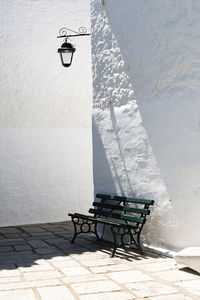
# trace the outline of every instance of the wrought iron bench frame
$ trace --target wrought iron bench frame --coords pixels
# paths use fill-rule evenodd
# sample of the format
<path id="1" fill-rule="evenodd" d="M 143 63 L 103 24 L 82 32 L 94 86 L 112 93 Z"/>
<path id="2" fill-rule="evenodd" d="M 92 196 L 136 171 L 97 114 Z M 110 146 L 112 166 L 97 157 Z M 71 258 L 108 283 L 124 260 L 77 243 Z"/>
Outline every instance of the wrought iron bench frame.
<path id="1" fill-rule="evenodd" d="M 74 242 L 77 236 L 82 233 L 93 233 L 97 236 L 97 240 L 101 240 L 99 236 L 97 231 L 97 227 L 98 223 L 104 224 L 109 226 L 111 230 L 113 237 L 113 242 L 114 244 L 112 252 L 111 257 L 114 257 L 116 250 L 119 245 L 117 237 L 118 235 L 120 238 L 120 244 L 125 245 L 135 245 L 136 249 L 143 255 L 143 250 L 140 241 L 140 235 L 143 227 L 146 221 L 146 216 L 150 214 L 149 206 L 154 204 L 154 200 L 143 199 L 123 197 L 119 196 L 113 196 L 102 194 L 97 194 L 96 197 L 98 199 L 102 199 L 98 202 L 93 202 L 94 208 L 89 208 L 89 213 L 94 215 L 87 215 L 76 213 L 71 213 L 67 214 L 71 217 L 74 227 L 74 234 L 71 243 L 75 243 Z M 127 242 L 125 237 L 129 237 Z"/>

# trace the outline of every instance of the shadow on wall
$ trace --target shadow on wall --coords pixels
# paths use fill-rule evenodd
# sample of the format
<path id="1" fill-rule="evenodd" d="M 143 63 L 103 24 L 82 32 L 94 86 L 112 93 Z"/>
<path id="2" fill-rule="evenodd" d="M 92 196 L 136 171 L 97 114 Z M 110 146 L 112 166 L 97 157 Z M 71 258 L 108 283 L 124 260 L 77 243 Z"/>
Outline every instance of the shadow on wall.
<path id="1" fill-rule="evenodd" d="M 101 160 L 102 156 L 106 162 L 106 168 L 101 178 L 94 170 L 94 177 L 95 191 L 100 187 L 106 191 L 123 195 L 153 198 L 157 201 L 157 207 L 151 218 L 151 233 L 148 237 L 150 242 L 174 249 L 178 249 L 188 246 L 200 244 L 194 229 L 200 226 L 197 218 L 189 220 L 191 215 L 196 216 L 200 205 L 198 200 L 200 195 L 199 185 L 200 169 L 200 141 L 198 137 L 200 108 L 197 93 L 199 86 L 192 61 L 196 59 L 199 64 L 199 58 L 195 55 L 200 46 L 194 44 L 195 37 L 191 41 L 189 31 L 189 15 L 195 8 L 189 4 L 186 10 L 184 5 L 180 7 L 171 3 L 152 4 L 146 5 L 142 2 L 132 1 L 128 6 L 125 0 L 118 2 L 111 0 L 101 6 L 100 1 L 92 1 L 92 26 L 93 30 L 92 41 L 93 58 L 94 118 L 93 129 L 98 132 L 98 137 L 93 131 L 94 159 L 94 167 L 100 164 L 102 169 Z M 96 152 L 97 139 L 101 144 L 101 148 L 104 154 Z M 195 204 L 192 208 L 189 201 L 192 197 Z M 184 15 L 187 19 L 185 26 L 182 21 Z M 135 104 L 132 85 L 135 87 Z M 188 97 L 191 93 L 190 100 L 188 105 Z M 186 56 L 181 58 L 181 52 Z M 112 182 L 110 189 L 108 182 Z"/>

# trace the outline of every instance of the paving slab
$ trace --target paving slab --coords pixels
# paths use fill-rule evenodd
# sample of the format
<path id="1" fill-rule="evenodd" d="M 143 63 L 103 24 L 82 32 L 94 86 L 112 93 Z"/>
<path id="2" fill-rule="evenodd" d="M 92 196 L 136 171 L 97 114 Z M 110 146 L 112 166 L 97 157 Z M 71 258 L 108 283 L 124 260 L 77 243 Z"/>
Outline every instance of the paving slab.
<path id="1" fill-rule="evenodd" d="M 17 282 L 21 281 L 21 280 L 20 276 L 12 276 L 14 277 L 8 276 L 10 277 L 1 277 L 0 280 L 0 284 L 3 283 L 8 283 Z"/>
<path id="2" fill-rule="evenodd" d="M 3 227 L 1 228 L 0 229 L 0 233 L 3 234 L 12 233 L 10 234 L 14 233 L 15 235 L 15 233 L 19 234 L 22 233 L 20 229 L 15 227 Z"/>
<path id="3" fill-rule="evenodd" d="M 147 281 L 149 282 L 136 283 L 132 283 L 124 285 L 136 296 L 142 298 L 146 298 L 152 296 L 166 295 L 169 294 L 177 293 L 179 291 L 175 288 L 170 286 L 171 285 L 166 285 L 156 281 Z"/>
<path id="4" fill-rule="evenodd" d="M 48 248 L 41 247 L 43 248 L 35 248 L 35 252 L 38 254 L 48 254 L 63 253 L 60 251 L 61 250 L 53 246 L 51 247 L 46 247 Z"/>
<path id="5" fill-rule="evenodd" d="M 10 284 L 11 283 L 4 284 L 0 284 L 0 291 L 8 290 L 23 289 L 38 287 L 53 286 L 61 285 L 60 281 L 57 279 L 49 279 L 51 280 L 47 280 L 31 281 L 27 281 L 17 282 Z"/>
<path id="6" fill-rule="evenodd" d="M 59 261 L 57 262 L 53 261 L 52 264 L 55 268 L 62 269 L 66 267 L 79 267 L 81 266 L 80 263 L 77 262 L 77 261 L 70 259 L 71 260 Z"/>
<path id="7" fill-rule="evenodd" d="M 151 254 L 147 254 L 143 256 L 137 256 L 133 259 L 131 263 L 137 265 L 150 264 L 155 263 L 159 263 L 168 262 L 172 260 L 171 258 L 161 256 L 155 255 L 157 256 L 152 255 L 152 252 Z"/>
<path id="8" fill-rule="evenodd" d="M 19 251 L 23 251 L 32 250 L 31 246 L 27 244 L 21 244 L 19 245 L 15 245 L 13 246 L 14 250 Z"/>
<path id="9" fill-rule="evenodd" d="M 81 262 L 84 266 L 89 267 L 104 266 L 112 265 L 116 262 L 114 260 L 107 258 L 101 258 L 103 259 L 98 259 L 82 260 Z"/>
<path id="10" fill-rule="evenodd" d="M 52 265 L 51 265 L 47 262 L 44 260 L 37 260 L 33 263 L 35 264 L 26 263 L 18 264 L 19 270 L 22 272 L 28 272 L 41 271 L 52 270 L 54 269 Z"/>
<path id="11" fill-rule="evenodd" d="M 177 263 L 172 259 L 169 261 L 161 262 L 157 262 L 145 264 L 140 264 L 139 267 L 142 271 L 143 270 L 149 272 L 155 272 L 166 271 L 174 269 L 178 268 L 177 267 Z"/>
<path id="12" fill-rule="evenodd" d="M 19 252 L 14 252 L 0 253 L 0 265 L 3 264 L 5 264 L 5 262 L 9 263 L 13 263 L 16 264 L 18 262 L 36 261 L 35 260 L 40 257 L 32 251 L 17 251 Z"/>
<path id="13" fill-rule="evenodd" d="M 19 234 L 19 237 L 17 238 L 10 239 L 9 237 L 8 239 L 6 238 L 0 239 L 0 246 L 5 245 L 11 245 L 11 246 L 13 245 L 24 244 L 25 241 L 23 237 L 22 239 Z"/>
<path id="14" fill-rule="evenodd" d="M 142 281 L 143 282 L 152 280 L 152 278 L 148 275 L 138 270 L 132 270 L 128 271 L 114 272 L 108 273 L 108 277 L 119 283 L 123 283 L 138 282 Z"/>
<path id="15" fill-rule="evenodd" d="M 194 280 L 192 281 L 185 281 L 177 283 L 177 286 L 179 286 L 183 288 L 189 292 L 193 293 L 195 295 L 200 296 L 200 280 Z"/>
<path id="16" fill-rule="evenodd" d="M 19 276 L 20 274 L 19 270 L 15 269 L 8 269 L 10 270 L 3 269 L 5 270 L 0 270 L 0 277 L 6 277 L 15 276 Z"/>
<path id="17" fill-rule="evenodd" d="M 45 237 L 46 238 L 54 237 L 55 236 L 54 233 L 52 233 L 44 231 L 45 232 L 41 232 L 37 233 L 39 232 L 34 232 L 29 234 L 29 237 L 33 239 L 35 238 L 36 239 L 41 239 Z M 30 238 L 25 238 L 28 239 Z"/>
<path id="18" fill-rule="evenodd" d="M 55 256 L 49 255 L 41 255 L 40 257 L 47 262 L 53 263 L 54 262 L 61 262 L 68 261 L 72 261 L 72 257 L 67 255 L 64 253 L 60 254 L 56 254 Z"/>
<path id="19" fill-rule="evenodd" d="M 8 291 L 0 292 L 0 300 L 36 300 L 35 296 L 33 291 L 29 289 L 25 289 L 27 290 L 10 291 Z"/>
<path id="20" fill-rule="evenodd" d="M 39 239 L 36 239 L 32 240 L 27 240 L 27 243 L 33 247 L 34 248 L 42 248 L 42 247 L 46 248 L 50 247 L 48 244 L 43 241 Z"/>
<path id="21" fill-rule="evenodd" d="M 62 278 L 62 282 L 67 283 L 67 284 L 70 283 L 75 283 L 88 282 L 90 283 L 92 281 L 96 281 L 105 280 L 109 279 L 105 276 L 107 275 L 101 274 L 90 274 L 88 275 L 71 276 L 70 276 Z"/>
<path id="22" fill-rule="evenodd" d="M 87 269 L 81 266 L 79 267 L 68 267 L 60 268 L 60 271 L 66 276 L 75 276 L 84 275 L 91 274 L 91 272 Z"/>
<path id="23" fill-rule="evenodd" d="M 5 270 L 16 270 L 16 265 L 14 264 L 6 263 L 5 261 L 1 263 L 3 264 L 0 265 L 0 271 Z"/>
<path id="24" fill-rule="evenodd" d="M 133 267 L 129 265 L 124 263 L 125 264 L 115 264 L 106 266 L 102 266 L 89 268 L 90 271 L 97 274 L 98 273 L 108 273 L 114 271 L 120 271 L 131 270 L 132 268 Z"/>
<path id="25" fill-rule="evenodd" d="M 180 293 L 178 294 L 174 294 L 159 296 L 153 297 L 149 297 L 148 300 L 192 300 L 193 298 L 183 295 L 185 294 Z"/>
<path id="26" fill-rule="evenodd" d="M 70 241 L 65 239 L 62 237 L 53 237 L 51 238 L 47 238 L 47 239 L 45 238 L 44 240 L 46 243 L 51 245 L 52 244 L 60 244 L 65 243 L 69 244 L 70 242 Z"/>
<path id="27" fill-rule="evenodd" d="M 47 231 L 40 226 L 35 226 L 29 225 L 31 226 L 21 226 L 20 228 L 24 231 L 28 233 L 38 233 L 45 232 Z"/>
<path id="28" fill-rule="evenodd" d="M 10 246 L 0 246 L 0 252 L 2 252 L 6 253 L 12 251 L 14 251 L 14 248 Z"/>
<path id="29" fill-rule="evenodd" d="M 135 299 L 135 298 L 131 293 L 127 292 L 111 292 L 107 293 L 99 293 L 83 295 L 79 297 L 80 299 L 81 300 L 109 300 L 124 300 Z"/>
<path id="30" fill-rule="evenodd" d="M 50 270 L 48 271 L 32 272 L 28 272 L 24 273 L 24 277 L 27 281 L 40 280 L 48 279 L 59 278 L 63 277 L 63 275 L 58 271 L 54 270 Z"/>
<path id="31" fill-rule="evenodd" d="M 43 300 L 75 300 L 75 298 L 67 287 L 63 286 L 58 286 L 54 287 L 47 287 L 39 288 L 37 289 L 42 299 Z"/>
<path id="32" fill-rule="evenodd" d="M 176 269 L 176 270 L 165 271 L 161 272 L 155 272 L 154 275 L 158 278 L 162 280 L 168 281 L 170 282 L 174 282 L 190 280 L 198 280 L 200 277 L 198 274 L 191 273 L 180 269 Z"/>
<path id="33" fill-rule="evenodd" d="M 86 282 L 82 283 L 73 284 L 71 285 L 73 290 L 78 294 L 84 294 L 95 293 L 104 292 L 121 290 L 121 287 L 116 283 L 110 280 L 107 280 L 103 281 L 99 281 L 87 283 Z"/>
<path id="34" fill-rule="evenodd" d="M 19 233 L 6 233 L 8 234 L 4 234 L 4 237 L 11 239 L 13 238 L 17 238 L 19 235 Z M 30 234 L 28 234 L 24 232 L 25 233 L 20 233 L 20 236 L 25 238 L 30 236 L 28 235 Z"/>
<path id="35" fill-rule="evenodd" d="M 97 250 L 98 251 L 93 252 L 89 251 L 84 251 L 86 252 L 78 254 L 74 254 L 71 256 L 78 260 L 80 261 L 84 260 L 97 259 L 105 258 L 106 257 L 107 259 L 108 255 L 107 254 Z"/>

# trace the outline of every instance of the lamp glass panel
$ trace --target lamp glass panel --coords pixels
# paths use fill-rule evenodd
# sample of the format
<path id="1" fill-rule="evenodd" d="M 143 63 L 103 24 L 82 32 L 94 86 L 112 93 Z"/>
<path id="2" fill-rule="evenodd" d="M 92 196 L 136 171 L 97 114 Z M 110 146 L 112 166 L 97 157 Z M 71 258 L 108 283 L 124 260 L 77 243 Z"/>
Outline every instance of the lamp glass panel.
<path id="1" fill-rule="evenodd" d="M 71 64 L 72 56 L 73 56 L 73 52 L 69 51 L 64 51 L 66 52 L 61 52 L 62 58 L 64 64 Z"/>

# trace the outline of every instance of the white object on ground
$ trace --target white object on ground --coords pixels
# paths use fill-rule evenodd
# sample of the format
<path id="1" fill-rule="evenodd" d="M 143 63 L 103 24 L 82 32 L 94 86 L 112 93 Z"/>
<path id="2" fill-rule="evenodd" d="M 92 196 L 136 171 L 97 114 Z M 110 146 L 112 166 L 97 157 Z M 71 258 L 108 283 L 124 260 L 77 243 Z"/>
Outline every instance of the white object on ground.
<path id="1" fill-rule="evenodd" d="M 186 265 L 188 267 L 195 270 L 196 271 L 200 273 L 200 247 L 188 247 L 190 248 L 186 248 L 175 254 L 177 255 L 173 256 L 177 263 Z"/>

